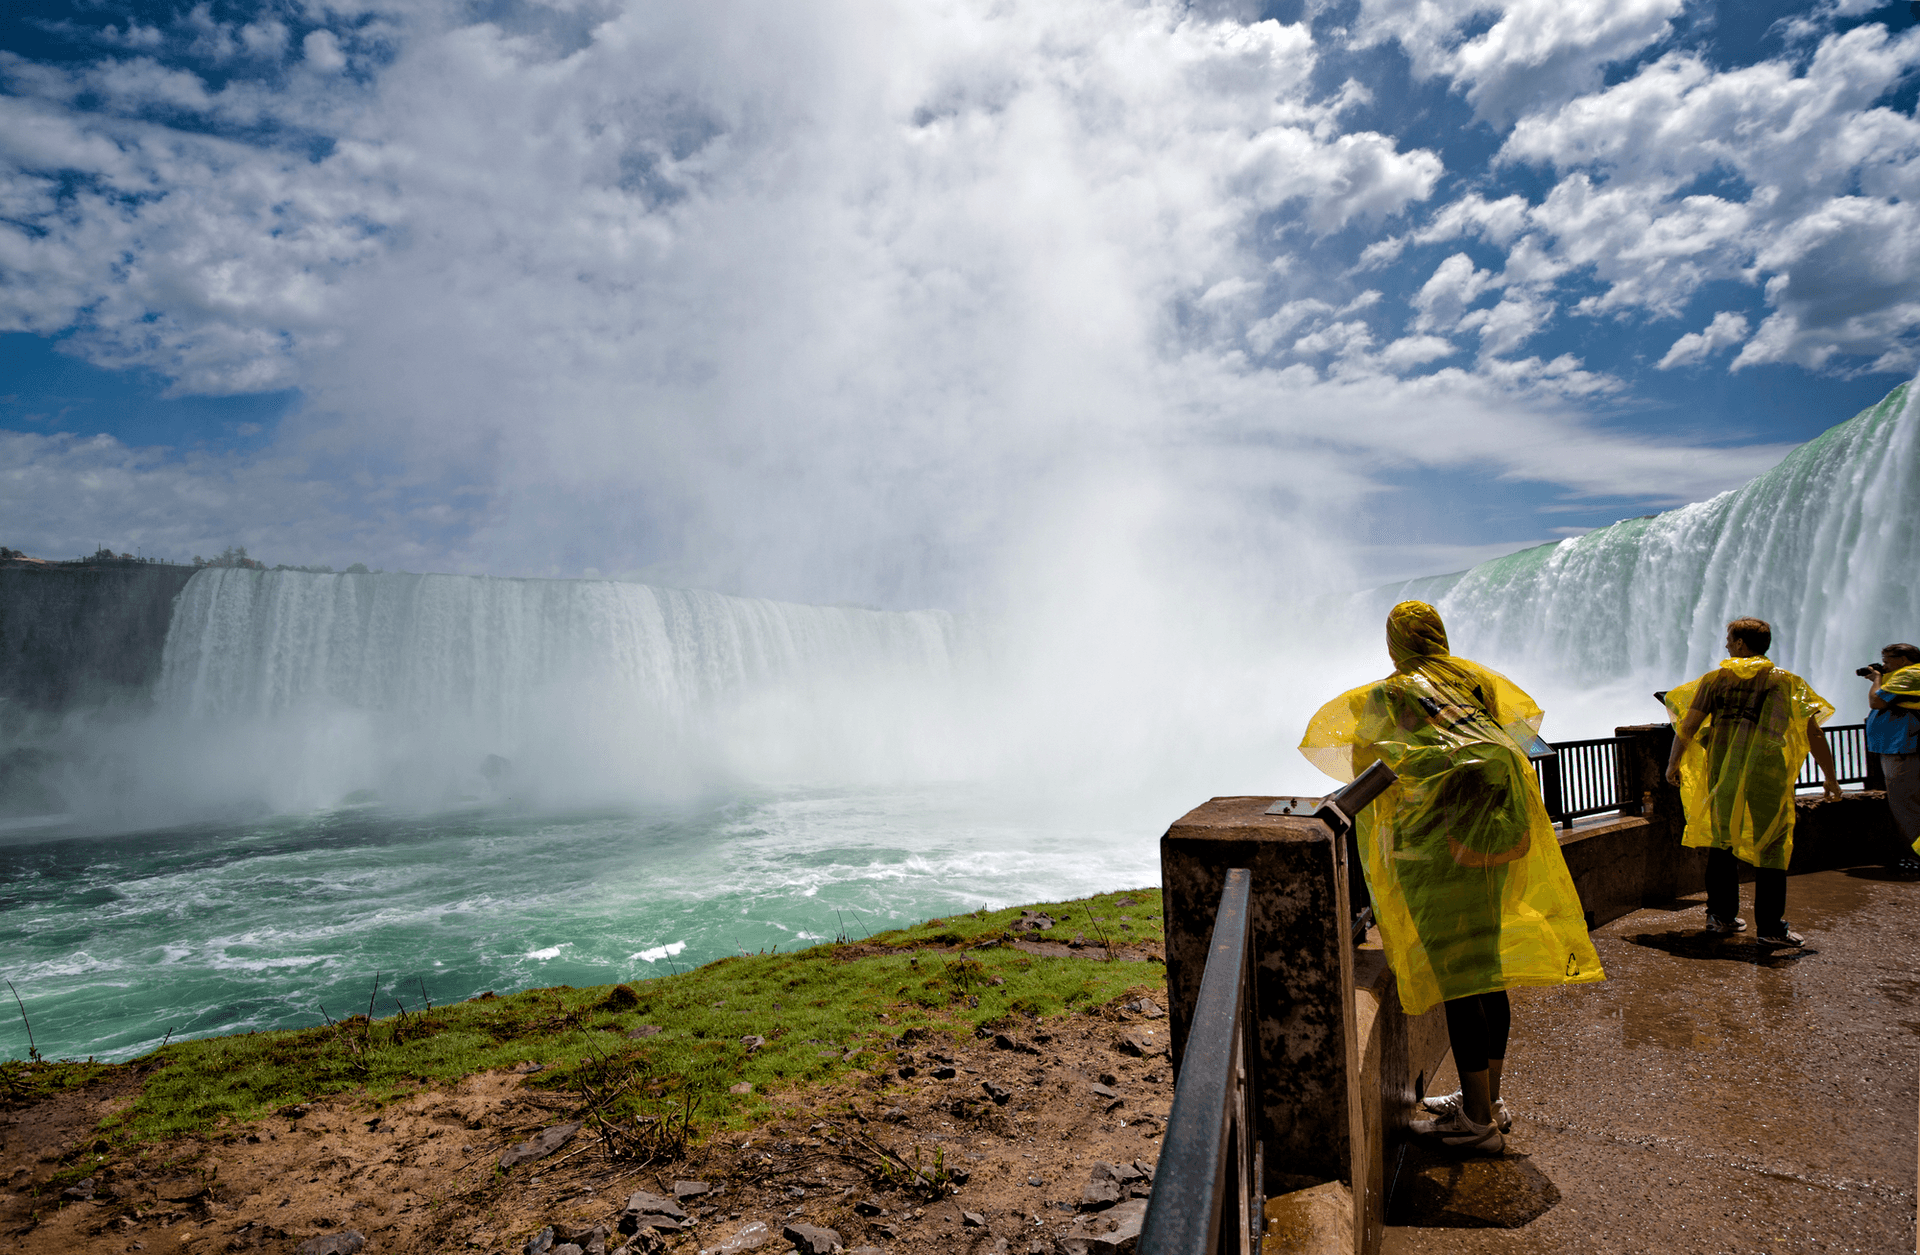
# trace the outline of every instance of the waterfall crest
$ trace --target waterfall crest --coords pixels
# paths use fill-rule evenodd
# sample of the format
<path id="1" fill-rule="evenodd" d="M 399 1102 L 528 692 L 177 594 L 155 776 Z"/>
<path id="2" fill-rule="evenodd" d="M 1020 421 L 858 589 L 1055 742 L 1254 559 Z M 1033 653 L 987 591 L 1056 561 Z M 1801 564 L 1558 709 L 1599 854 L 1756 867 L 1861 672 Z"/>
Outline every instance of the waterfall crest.
<path id="1" fill-rule="evenodd" d="M 272 810 L 299 810 L 362 794 L 432 806 L 456 797 L 546 796 L 600 802 L 697 790 L 723 780 L 861 778 L 906 770 L 923 718 L 945 693 L 958 657 L 956 621 L 944 611 L 897 612 L 794 604 L 626 583 L 403 574 L 327 574 L 211 568 L 194 575 L 176 602 L 155 693 L 156 713 L 195 754 L 189 774 L 203 793 L 219 762 L 247 772 Z"/>
<path id="2" fill-rule="evenodd" d="M 1773 659 L 1808 678 L 1851 717 L 1858 717 L 1855 668 L 1876 659 L 1883 644 L 1920 637 L 1920 410 L 1908 385 L 1901 385 L 1879 403 L 1795 450 L 1772 470 L 1713 499 L 1497 558 L 1456 575 L 1411 581 L 1374 594 L 1386 602 L 1412 596 L 1434 601 L 1443 612 L 1456 650 L 1514 672 L 1549 672 L 1576 686 L 1629 682 L 1662 688 L 1710 668 L 1721 656 L 1725 622 L 1751 614 L 1775 625 Z"/>
<path id="3" fill-rule="evenodd" d="M 943 611 L 896 612 L 794 604 L 627 583 L 404 574 L 326 574 L 210 568 L 197 574 L 181 594 L 166 642 L 158 695 L 161 707 L 192 716 L 270 715 L 318 699 L 357 709 L 512 720 L 542 687 L 582 681 L 615 687 L 657 711 L 680 717 L 707 702 L 769 683 L 824 679 L 889 666 L 944 673 L 952 658 L 954 619 Z"/>

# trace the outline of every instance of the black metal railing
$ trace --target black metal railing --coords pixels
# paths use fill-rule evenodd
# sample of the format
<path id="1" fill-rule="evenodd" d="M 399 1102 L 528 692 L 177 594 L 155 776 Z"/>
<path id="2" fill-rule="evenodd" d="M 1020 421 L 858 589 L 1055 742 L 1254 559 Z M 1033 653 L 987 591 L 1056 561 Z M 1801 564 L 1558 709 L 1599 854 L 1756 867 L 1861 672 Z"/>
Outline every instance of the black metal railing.
<path id="1" fill-rule="evenodd" d="M 1835 780 L 1839 784 L 1864 783 L 1868 780 L 1869 764 L 1865 739 L 1865 728 L 1863 724 L 1828 726 L 1822 730 L 1835 759 Z M 1817 765 L 1809 753 L 1796 782 L 1796 788 L 1820 787 L 1822 779 Z"/>
<path id="2" fill-rule="evenodd" d="M 1577 818 L 1617 811 L 1632 811 L 1638 806 L 1626 779 L 1626 763 L 1623 753 L 1624 737 L 1546 743 L 1551 753 L 1533 757 L 1548 815 L 1557 824 L 1569 828 Z M 1837 784 L 1863 784 L 1869 781 L 1871 764 L 1865 747 L 1864 724 L 1826 726 L 1824 733 L 1835 758 Z M 1803 764 L 1795 787 L 1799 789 L 1819 788 L 1822 782 L 1818 767 L 1810 755 Z"/>
<path id="3" fill-rule="evenodd" d="M 1263 1206 L 1251 1095 L 1257 1091 L 1254 1076 L 1251 922 L 1249 908 L 1251 873 L 1236 867 L 1227 871 L 1162 1144 L 1160 1164 L 1136 1249 L 1143 1255 L 1257 1255 Z"/>
<path id="4" fill-rule="evenodd" d="M 1621 750 L 1623 738 L 1613 737 L 1548 743 L 1551 753 L 1534 758 L 1548 815 L 1553 822 L 1569 828 L 1577 818 L 1628 809 L 1633 799 L 1625 778 L 1625 762 Z"/>

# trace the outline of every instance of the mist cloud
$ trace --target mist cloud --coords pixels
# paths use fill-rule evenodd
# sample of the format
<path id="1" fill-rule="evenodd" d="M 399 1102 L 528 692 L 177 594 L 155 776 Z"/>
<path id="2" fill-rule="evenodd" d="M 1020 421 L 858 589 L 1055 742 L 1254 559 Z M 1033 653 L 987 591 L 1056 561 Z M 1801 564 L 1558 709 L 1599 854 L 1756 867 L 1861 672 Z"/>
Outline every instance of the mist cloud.
<path id="1" fill-rule="evenodd" d="M 799 599 L 955 604 L 983 571 L 1016 571 L 1059 512 L 1133 490 L 1152 502 L 1159 552 L 1217 544 L 1290 556 L 1387 466 L 1469 466 L 1583 493 L 1673 503 L 1727 488 L 1779 457 L 1779 447 L 1687 448 L 1600 425 L 1589 407 L 1623 385 L 1576 354 L 1538 351 L 1540 336 L 1571 317 L 1673 318 L 1707 281 L 1762 285 L 1770 311 L 1730 361 L 1823 363 L 1843 352 L 1902 369 L 1916 317 L 1900 261 L 1865 301 L 1836 301 L 1855 257 L 1907 240 L 1912 119 L 1874 104 L 1909 73 L 1918 44 L 1873 26 L 1817 40 L 1809 59 L 1719 71 L 1676 51 L 1603 89 L 1605 66 L 1661 48 L 1679 4 L 1652 0 L 1599 13 L 1511 2 L 1481 35 L 1459 37 L 1482 6 L 1427 5 L 1398 28 L 1369 2 L 1343 48 L 1400 41 L 1420 74 L 1444 77 L 1506 136 L 1501 166 L 1553 172 L 1540 198 L 1460 188 L 1435 152 L 1354 120 L 1373 92 L 1362 80 L 1323 81 L 1333 48 L 1308 29 L 1173 6 L 1074 3 L 504 7 L 483 23 L 455 5 L 260 12 L 223 23 L 199 8 L 161 26 L 106 27 L 97 58 L 53 65 L 0 54 L 1 327 L 55 335 L 94 363 L 158 370 L 181 392 L 220 394 L 297 386 L 306 401 L 264 454 L 196 455 L 38 437 L 17 442 L 10 535 L 29 520 L 50 546 L 82 520 L 129 543 L 213 547 L 237 537 L 284 559 L 569 576 L 594 571 Z M 1408 298 L 1383 297 L 1359 262 L 1413 273 Z M 1745 193 L 1698 191 L 1710 170 L 1732 170 Z M 1704 359 L 1686 337 L 1663 365 Z"/>

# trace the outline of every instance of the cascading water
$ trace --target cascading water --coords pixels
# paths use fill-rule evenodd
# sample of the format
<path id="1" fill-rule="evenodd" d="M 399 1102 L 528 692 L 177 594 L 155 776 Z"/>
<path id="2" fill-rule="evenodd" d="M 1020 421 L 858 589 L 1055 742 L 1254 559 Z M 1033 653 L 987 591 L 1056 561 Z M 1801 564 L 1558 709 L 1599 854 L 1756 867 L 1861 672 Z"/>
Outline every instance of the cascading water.
<path id="1" fill-rule="evenodd" d="M 220 755 L 247 757 L 274 810 L 327 806 L 356 793 L 425 804 L 464 794 L 490 800 L 511 769 L 515 796 L 557 791 L 574 800 L 683 792 L 716 775 L 764 780 L 798 773 L 861 777 L 875 769 L 873 728 L 901 703 L 884 699 L 911 690 L 924 701 L 950 678 L 958 651 L 955 620 L 942 611 L 897 612 L 790 604 L 626 583 L 397 574 L 320 574 L 222 569 L 197 574 L 180 595 L 164 650 L 156 707 L 189 740 L 218 740 Z"/>
<path id="2" fill-rule="evenodd" d="M 1551 677 L 1541 686 L 1586 696 L 1570 705 L 1590 727 L 1575 729 L 1564 717 L 1548 735 L 1606 734 L 1612 725 L 1662 717 L 1646 694 L 1705 671 L 1721 658 L 1725 622 L 1747 614 L 1773 623 L 1775 662 L 1808 677 L 1849 718 L 1859 718 L 1863 697 L 1853 671 L 1891 641 L 1920 638 L 1920 411 L 1906 384 L 1876 405 L 1793 451 L 1779 465 L 1740 488 L 1667 513 L 1625 521 L 1575 538 L 1510 554 L 1463 572 L 1379 590 L 1368 599 L 1386 604 L 1407 596 L 1434 601 L 1444 614 L 1455 650 L 1521 677 Z"/>

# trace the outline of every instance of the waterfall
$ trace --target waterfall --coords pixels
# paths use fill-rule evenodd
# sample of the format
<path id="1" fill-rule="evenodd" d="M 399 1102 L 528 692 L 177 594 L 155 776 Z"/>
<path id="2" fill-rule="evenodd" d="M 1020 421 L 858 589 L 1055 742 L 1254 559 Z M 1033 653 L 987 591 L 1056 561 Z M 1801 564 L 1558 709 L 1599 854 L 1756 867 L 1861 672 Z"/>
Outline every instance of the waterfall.
<path id="1" fill-rule="evenodd" d="M 1746 614 L 1774 625 L 1774 661 L 1805 676 L 1849 718 L 1858 718 L 1864 699 L 1853 672 L 1891 641 L 1920 639 L 1920 411 L 1903 384 L 1876 405 L 1793 451 L 1780 464 L 1743 486 L 1709 500 L 1508 555 L 1452 576 L 1434 577 L 1380 590 L 1368 600 L 1428 599 L 1442 609 L 1455 650 L 1516 674 L 1549 675 L 1567 691 L 1612 685 L 1622 691 L 1663 688 L 1710 668 L 1721 656 L 1725 622 Z M 1619 723 L 1658 717 L 1656 708 L 1644 701 L 1614 717 Z"/>
<path id="2" fill-rule="evenodd" d="M 947 612 L 810 606 L 627 583 L 403 574 L 327 574 L 211 568 L 196 574 L 180 594 L 165 645 L 155 696 L 157 712 L 199 749 L 191 775 L 205 779 L 213 761 L 240 761 L 275 810 L 325 805 L 362 793 L 426 803 L 505 790 L 601 800 L 649 794 L 714 778 L 861 777 L 915 748 L 902 720 L 926 720 L 958 657 L 956 622 Z"/>

